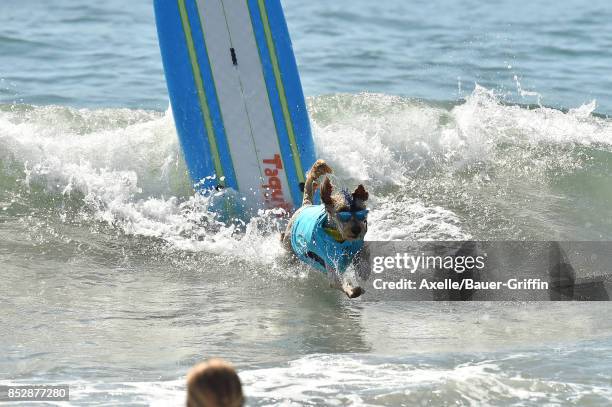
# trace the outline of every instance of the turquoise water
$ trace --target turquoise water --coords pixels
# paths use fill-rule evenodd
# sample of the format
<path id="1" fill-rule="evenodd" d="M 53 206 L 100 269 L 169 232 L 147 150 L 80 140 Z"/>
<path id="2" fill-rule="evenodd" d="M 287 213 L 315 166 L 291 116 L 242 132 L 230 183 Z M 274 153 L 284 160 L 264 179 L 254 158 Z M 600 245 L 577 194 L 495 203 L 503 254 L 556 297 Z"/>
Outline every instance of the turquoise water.
<path id="1" fill-rule="evenodd" d="M 238 367 L 250 405 L 543 405 L 610 405 L 612 401 L 612 321 L 610 304 L 520 303 L 414 303 L 349 301 L 330 289 L 322 276 L 283 262 L 274 219 L 264 214 L 241 231 L 215 223 L 204 199 L 191 193 L 167 100 L 150 1 L 84 3 L 66 1 L 22 0 L 19 4 L 0 2 L 0 354 L 0 383 L 70 383 L 74 405 L 180 405 L 184 398 L 184 375 L 189 367 L 204 357 L 223 356 Z M 611 5 L 604 1 L 456 2 L 326 2 L 283 1 L 307 97 L 318 154 L 336 169 L 337 183 L 365 182 L 372 196 L 369 239 L 612 240 L 612 104 L 612 60 Z"/>

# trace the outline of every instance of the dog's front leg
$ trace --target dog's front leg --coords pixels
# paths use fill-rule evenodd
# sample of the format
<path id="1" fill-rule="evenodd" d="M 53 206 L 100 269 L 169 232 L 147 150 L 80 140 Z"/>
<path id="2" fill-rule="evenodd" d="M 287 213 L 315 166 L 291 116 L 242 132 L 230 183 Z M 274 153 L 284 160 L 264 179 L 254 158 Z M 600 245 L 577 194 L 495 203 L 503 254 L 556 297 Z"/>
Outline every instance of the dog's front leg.
<path id="1" fill-rule="evenodd" d="M 334 267 L 332 266 L 326 265 L 327 275 L 329 279 L 330 285 L 330 287 L 342 290 L 342 286 L 340 277 L 338 273 Z"/>
<path id="2" fill-rule="evenodd" d="M 363 289 L 360 287 L 354 287 L 349 283 L 343 280 L 337 271 L 334 267 L 326 266 L 328 276 L 330 280 L 330 286 L 339 290 L 343 292 L 350 298 L 357 298 L 363 293 Z"/>
<path id="3" fill-rule="evenodd" d="M 369 278 L 371 273 L 370 258 L 370 247 L 367 241 L 361 250 L 356 255 L 353 260 L 353 264 L 355 268 L 357 276 L 363 283 L 367 282 Z"/>

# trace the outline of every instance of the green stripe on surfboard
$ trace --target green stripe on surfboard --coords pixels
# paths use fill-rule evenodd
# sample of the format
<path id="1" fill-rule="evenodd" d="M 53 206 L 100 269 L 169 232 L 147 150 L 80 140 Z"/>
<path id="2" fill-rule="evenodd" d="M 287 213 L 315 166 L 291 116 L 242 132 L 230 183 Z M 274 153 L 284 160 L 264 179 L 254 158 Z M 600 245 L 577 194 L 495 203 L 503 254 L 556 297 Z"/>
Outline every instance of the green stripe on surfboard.
<path id="1" fill-rule="evenodd" d="M 270 27 L 264 0 L 258 0 L 258 5 L 263 24 L 265 34 L 277 87 L 279 91 L 279 95 L 288 135 L 294 163 L 298 179 L 301 183 L 305 182 L 305 174 L 302 165 L 290 114 L 284 87 L 282 80 L 278 61 Z"/>
<path id="2" fill-rule="evenodd" d="M 189 20 L 185 4 L 185 0 L 178 0 L 178 4 L 189 55 L 199 100 L 208 138 L 218 182 L 221 186 L 225 186 L 225 180 L 216 139 L 204 88 L 200 68 L 198 61 L 192 36 L 191 26 Z"/>

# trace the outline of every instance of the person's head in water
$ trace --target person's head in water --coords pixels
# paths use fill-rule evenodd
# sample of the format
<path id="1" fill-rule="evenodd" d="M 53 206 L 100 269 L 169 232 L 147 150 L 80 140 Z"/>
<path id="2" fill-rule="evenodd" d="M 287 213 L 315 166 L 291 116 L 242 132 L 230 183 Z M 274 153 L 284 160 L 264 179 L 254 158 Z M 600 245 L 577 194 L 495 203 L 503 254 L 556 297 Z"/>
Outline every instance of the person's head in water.
<path id="1" fill-rule="evenodd" d="M 239 407 L 243 405 L 244 401 L 241 382 L 234 368 L 228 363 L 220 359 L 212 359 L 194 366 L 187 375 L 187 407 Z"/>

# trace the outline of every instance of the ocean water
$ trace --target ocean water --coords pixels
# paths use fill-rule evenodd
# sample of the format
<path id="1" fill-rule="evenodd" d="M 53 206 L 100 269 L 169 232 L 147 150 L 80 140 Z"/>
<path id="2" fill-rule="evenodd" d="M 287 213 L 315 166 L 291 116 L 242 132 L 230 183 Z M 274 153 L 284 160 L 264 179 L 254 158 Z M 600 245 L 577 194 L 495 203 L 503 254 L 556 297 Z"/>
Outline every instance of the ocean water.
<path id="1" fill-rule="evenodd" d="M 607 303 L 418 303 L 350 301 L 328 288 L 325 278 L 300 266 L 285 264 L 276 234 L 279 225 L 272 215 L 263 214 L 241 229 L 217 223 L 204 198 L 193 195 L 181 155 L 168 102 L 150 1 L 80 3 L 69 0 L 0 2 L 0 366 L 0 384 L 69 383 L 74 405 L 181 405 L 184 401 L 184 376 L 189 367 L 205 357 L 220 356 L 232 361 L 239 370 L 249 405 L 570 405 L 603 406 L 612 404 L 612 307 Z M 612 4 L 604 1 L 376 2 L 361 0 L 330 2 L 283 1 L 306 94 L 318 154 L 336 169 L 337 183 L 366 183 L 372 196 L 368 240 L 550 240 L 612 240 L 612 76 Z"/>

